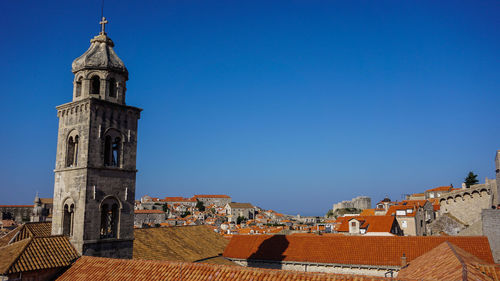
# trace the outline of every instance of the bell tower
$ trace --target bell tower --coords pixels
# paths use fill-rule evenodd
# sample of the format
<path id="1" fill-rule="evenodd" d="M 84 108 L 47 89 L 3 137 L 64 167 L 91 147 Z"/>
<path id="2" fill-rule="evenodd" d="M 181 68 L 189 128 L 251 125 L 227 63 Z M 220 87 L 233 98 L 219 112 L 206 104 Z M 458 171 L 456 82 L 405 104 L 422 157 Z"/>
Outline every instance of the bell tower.
<path id="1" fill-rule="evenodd" d="M 107 21 L 103 16 L 101 23 L 101 32 L 91 40 L 89 50 L 72 62 L 72 71 L 74 75 L 72 101 L 57 107 L 59 121 L 54 190 L 52 229 L 52 235 L 64 234 L 68 236 L 75 247 L 82 255 L 121 258 L 132 258 L 136 167 L 137 127 L 141 109 L 126 105 L 125 100 L 128 71 L 121 59 L 115 54 L 113 41 L 106 35 L 105 28 Z"/>

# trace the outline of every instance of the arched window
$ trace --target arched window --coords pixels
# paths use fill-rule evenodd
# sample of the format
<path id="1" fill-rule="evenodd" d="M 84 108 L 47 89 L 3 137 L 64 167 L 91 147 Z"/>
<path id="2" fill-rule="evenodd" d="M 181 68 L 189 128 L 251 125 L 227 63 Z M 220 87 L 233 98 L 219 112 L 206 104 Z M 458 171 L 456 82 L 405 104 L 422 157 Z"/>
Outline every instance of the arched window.
<path id="1" fill-rule="evenodd" d="M 109 92 L 109 96 L 114 98 L 114 97 L 118 96 L 117 95 L 116 80 L 114 78 L 110 78 L 108 82 L 109 89 L 108 87 Z"/>
<path id="2" fill-rule="evenodd" d="M 91 81 L 90 94 L 95 95 L 99 95 L 100 93 L 100 80 L 99 76 L 95 75 L 91 78 Z"/>
<path id="3" fill-rule="evenodd" d="M 121 139 L 120 137 L 116 136 L 107 135 L 105 138 L 104 147 L 104 166 L 120 167 L 121 165 Z"/>
<path id="4" fill-rule="evenodd" d="M 82 82 L 82 78 L 81 77 L 76 81 L 75 90 L 75 96 L 78 97 L 81 95 Z"/>
<path id="5" fill-rule="evenodd" d="M 73 231 L 74 211 L 74 204 L 70 203 L 65 203 L 67 204 L 64 204 L 63 225 L 63 234 L 68 236 L 72 236 L 73 235 Z"/>
<path id="6" fill-rule="evenodd" d="M 118 238 L 119 210 L 119 204 L 117 200 L 113 198 L 105 199 L 101 205 L 101 217 L 100 238 Z"/>
<path id="7" fill-rule="evenodd" d="M 73 167 L 77 165 L 78 149 L 79 143 L 79 139 L 78 135 L 74 135 L 69 137 L 67 143 L 66 165 L 66 167 Z"/>

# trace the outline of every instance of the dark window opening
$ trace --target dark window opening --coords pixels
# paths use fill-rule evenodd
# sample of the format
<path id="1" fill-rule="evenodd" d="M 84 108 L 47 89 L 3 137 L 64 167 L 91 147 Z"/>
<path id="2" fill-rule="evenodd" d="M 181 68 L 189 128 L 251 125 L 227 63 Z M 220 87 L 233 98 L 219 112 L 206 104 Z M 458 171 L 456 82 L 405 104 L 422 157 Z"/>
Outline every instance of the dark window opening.
<path id="1" fill-rule="evenodd" d="M 99 95 L 100 93 L 100 78 L 96 75 L 91 78 L 91 88 L 90 93 L 93 95 Z"/>
<path id="2" fill-rule="evenodd" d="M 107 166 L 118 167 L 120 166 L 121 146 L 121 138 L 117 137 L 113 140 L 111 136 L 106 136 L 105 140 L 104 149 L 104 165 Z"/>
<path id="3" fill-rule="evenodd" d="M 72 137 L 72 136 L 68 138 L 67 146 L 66 165 L 66 167 L 72 167 L 77 165 L 78 149 L 79 136 Z"/>
<path id="4" fill-rule="evenodd" d="M 73 229 L 74 211 L 74 206 L 72 203 L 69 207 L 68 204 L 65 204 L 64 206 L 63 223 L 63 235 L 70 236 L 74 235 L 73 234 Z"/>
<path id="5" fill-rule="evenodd" d="M 82 81 L 81 77 L 76 83 L 76 91 L 75 96 L 78 97 L 81 95 Z"/>
<path id="6" fill-rule="evenodd" d="M 101 210 L 101 219 L 100 238 L 117 238 L 118 220 L 118 210 L 119 212 L 118 204 L 115 203 L 110 206 L 110 204 L 103 204 Z"/>
<path id="7" fill-rule="evenodd" d="M 111 78 L 108 83 L 109 83 L 109 96 L 112 97 L 116 97 L 117 95 L 116 90 L 117 92 L 116 85 L 116 80 L 113 78 Z"/>

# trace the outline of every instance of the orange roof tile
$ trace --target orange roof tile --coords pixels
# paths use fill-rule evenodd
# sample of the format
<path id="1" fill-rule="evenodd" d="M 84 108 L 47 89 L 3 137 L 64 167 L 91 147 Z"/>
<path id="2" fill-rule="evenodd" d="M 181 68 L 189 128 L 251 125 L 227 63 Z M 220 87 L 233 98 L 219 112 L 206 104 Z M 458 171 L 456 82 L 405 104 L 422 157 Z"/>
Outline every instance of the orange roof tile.
<path id="1" fill-rule="evenodd" d="M 4 208 L 17 207 L 29 208 L 33 208 L 34 205 L 0 205 L 0 208 Z"/>
<path id="2" fill-rule="evenodd" d="M 496 280 L 488 278 L 499 272 L 500 267 L 488 263 L 480 259 L 468 252 L 456 246 L 449 242 L 444 242 L 433 249 L 410 262 L 408 266 L 399 271 L 398 277 L 403 278 L 425 280 Z M 485 269 L 490 269 L 489 271 Z"/>
<path id="3" fill-rule="evenodd" d="M 371 216 L 375 215 L 375 209 L 364 209 L 360 214 L 360 216 Z"/>
<path id="4" fill-rule="evenodd" d="M 79 256 L 66 236 L 51 236 L 49 237 L 35 237 L 26 239 L 0 248 L 0 275 L 4 275 L 22 272 L 62 267 L 70 266 Z"/>
<path id="5" fill-rule="evenodd" d="M 450 186 L 441 186 L 439 187 L 438 187 L 426 190 L 426 192 L 441 191 L 452 191 L 450 190 L 454 187 Z"/>
<path id="6" fill-rule="evenodd" d="M 391 230 L 394 223 L 395 217 L 393 216 L 352 216 L 348 217 L 341 217 L 341 219 L 338 219 L 335 229 L 340 232 L 349 232 L 349 222 L 354 219 L 358 220 L 361 224 L 359 228 L 366 229 L 366 232 L 385 232 L 389 233 Z"/>
<path id="7" fill-rule="evenodd" d="M 188 263 L 161 261 L 114 259 L 85 256 L 81 256 L 73 266 L 60 276 L 57 280 L 62 281 L 78 281 L 97 280 L 120 281 L 134 280 L 201 281 L 279 281 L 352 281 L 360 281 L 401 280 L 381 277 L 354 275 L 328 274 L 322 273 L 303 272 L 268 269 L 252 268 L 236 266 L 199 263 Z"/>
<path id="8" fill-rule="evenodd" d="M 254 235 L 249 236 L 242 235 L 233 237 L 224 252 L 223 256 L 228 258 L 241 259 L 274 260 L 280 260 L 302 262 L 333 263 L 341 264 L 398 266 L 401 262 L 401 258 L 404 252 L 409 262 L 446 241 L 450 242 L 488 262 L 494 262 L 487 237 L 479 236 L 475 237 L 457 236 L 429 236 L 425 237 L 417 236 L 409 236 L 405 237 L 395 236 L 314 236 Z"/>

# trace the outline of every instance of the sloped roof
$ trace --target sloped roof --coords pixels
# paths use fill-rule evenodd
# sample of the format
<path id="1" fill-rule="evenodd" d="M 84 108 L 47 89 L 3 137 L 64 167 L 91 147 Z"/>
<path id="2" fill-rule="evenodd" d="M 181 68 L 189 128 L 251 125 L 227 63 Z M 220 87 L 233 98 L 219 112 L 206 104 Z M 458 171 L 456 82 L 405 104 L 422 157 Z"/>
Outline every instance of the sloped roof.
<path id="1" fill-rule="evenodd" d="M 26 223 L 24 224 L 19 228 L 18 233 L 13 240 L 13 242 L 15 242 L 32 237 L 46 237 L 51 235 L 51 230 L 52 226 L 51 222 L 29 222 L 31 223 Z"/>
<path id="2" fill-rule="evenodd" d="M 0 275 L 12 274 L 13 273 L 54 268 L 69 266 L 79 257 L 77 252 L 69 241 L 67 237 L 63 236 L 51 236 L 49 237 L 34 237 L 22 240 L 18 242 L 0 248 Z"/>
<path id="3" fill-rule="evenodd" d="M 358 265 L 400 266 L 403 252 L 409 262 L 434 248 L 443 242 L 448 241 L 484 260 L 493 263 L 493 258 L 487 237 L 481 236 L 472 237 L 462 236 L 450 236 L 446 237 L 438 236 L 408 236 L 404 237 L 398 236 L 290 236 L 281 235 L 238 235 L 233 237 L 224 252 L 223 256 L 228 258 L 281 261 L 311 262 Z"/>
<path id="4" fill-rule="evenodd" d="M 393 216 L 348 216 L 346 217 L 342 217 L 338 218 L 336 222 L 337 224 L 335 230 L 342 232 L 349 232 L 349 222 L 354 219 L 358 220 L 360 223 L 360 228 L 366 229 L 366 232 L 390 232 L 394 223 L 395 217 Z"/>
<path id="5" fill-rule="evenodd" d="M 186 226 L 168 227 L 137 229 L 133 231 L 135 237 L 133 251 L 133 259 L 163 260 L 168 261 L 181 261 L 192 262 L 218 256 L 222 254 L 228 242 L 228 241 L 213 231 L 209 226 L 202 225 L 196 226 Z"/>
<path id="6" fill-rule="evenodd" d="M 441 191 L 451 191 L 452 187 L 453 186 L 442 186 L 438 187 L 426 190 L 426 192 Z"/>
<path id="7" fill-rule="evenodd" d="M 412 205 L 407 205 L 409 206 L 403 205 L 394 205 L 390 206 L 386 214 L 387 215 L 393 216 L 396 215 L 396 211 L 399 210 L 406 210 L 411 209 L 412 211 L 412 213 L 407 213 L 403 216 L 412 217 L 414 217 L 416 213 L 415 207 Z"/>
<path id="8" fill-rule="evenodd" d="M 134 280 L 201 281 L 286 281 L 334 281 L 338 280 L 349 281 L 355 281 L 402 280 L 398 278 L 393 279 L 389 278 L 369 276 L 316 273 L 266 269 L 220 265 L 158 261 L 114 259 L 83 256 L 77 260 L 75 264 L 57 279 L 60 281 L 77 281 L 98 280 L 121 281 Z"/>
<path id="9" fill-rule="evenodd" d="M 242 208 L 240 209 L 249 208 L 254 208 L 254 206 L 252 204 L 248 203 L 244 203 L 230 202 L 232 203 L 228 203 L 231 208 Z"/>
<path id="10" fill-rule="evenodd" d="M 20 230 L 20 229 L 24 226 L 20 225 L 6 234 L 4 236 L 0 237 L 0 247 L 2 247 L 8 244 Z"/>
<path id="11" fill-rule="evenodd" d="M 409 263 L 409 265 L 398 272 L 398 277 L 411 279 L 412 278 L 425 280 L 499 280 L 500 274 L 500 267 L 493 264 L 489 264 L 466 251 L 456 246 L 449 242 L 443 242 L 443 243 Z M 496 276 L 496 279 L 489 279 Z"/>
<path id="12" fill-rule="evenodd" d="M 46 204 L 53 204 L 53 198 L 40 198 L 41 202 L 41 203 Z"/>
<path id="13" fill-rule="evenodd" d="M 52 225 L 51 222 L 30 222 L 19 226 L 0 238 L 0 247 L 4 246 L 8 244 L 32 237 L 46 237 L 51 235 L 51 229 Z"/>
<path id="14" fill-rule="evenodd" d="M 360 214 L 360 216 L 374 216 L 375 214 L 375 209 L 364 209 Z"/>

